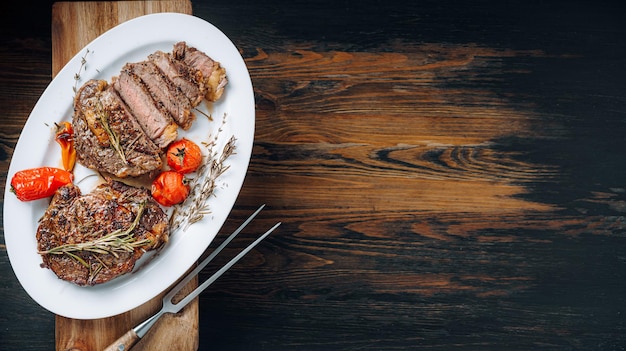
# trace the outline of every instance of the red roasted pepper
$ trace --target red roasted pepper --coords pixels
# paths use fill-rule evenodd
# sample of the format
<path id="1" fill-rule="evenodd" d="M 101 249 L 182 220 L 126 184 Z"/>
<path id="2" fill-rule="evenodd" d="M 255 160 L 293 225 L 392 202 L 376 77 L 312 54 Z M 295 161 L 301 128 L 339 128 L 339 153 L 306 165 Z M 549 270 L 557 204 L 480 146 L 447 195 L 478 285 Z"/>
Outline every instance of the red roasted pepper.
<path id="1" fill-rule="evenodd" d="M 73 137 L 74 135 L 73 129 L 71 123 L 66 121 L 61 123 L 62 124 L 57 124 L 57 128 L 56 135 L 55 139 L 61 147 L 62 155 L 62 160 L 63 166 L 66 171 L 72 171 L 74 167 L 76 159 L 76 151 L 74 147 Z"/>
<path id="2" fill-rule="evenodd" d="M 18 171 L 11 179 L 11 191 L 15 193 L 18 199 L 22 201 L 30 201 L 45 198 L 53 195 L 58 188 L 73 181 L 73 174 L 63 169 L 51 167 L 41 167 Z"/>

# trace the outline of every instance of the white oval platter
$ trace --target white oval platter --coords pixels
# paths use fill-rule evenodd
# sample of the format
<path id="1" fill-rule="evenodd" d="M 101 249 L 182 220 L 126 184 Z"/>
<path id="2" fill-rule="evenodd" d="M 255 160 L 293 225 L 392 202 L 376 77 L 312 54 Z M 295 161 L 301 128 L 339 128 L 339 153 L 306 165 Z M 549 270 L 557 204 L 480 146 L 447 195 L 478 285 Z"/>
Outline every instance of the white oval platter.
<path id="1" fill-rule="evenodd" d="M 140 17 L 121 24 L 108 31 L 90 43 L 67 63 L 46 89 L 34 107 L 23 129 L 13 155 L 8 174 L 4 200 L 4 235 L 9 258 L 19 282 L 34 300 L 49 311 L 65 317 L 79 319 L 94 319 L 107 317 L 123 313 L 139 306 L 163 292 L 192 266 L 208 247 L 229 215 L 244 181 L 252 151 L 255 123 L 255 109 L 252 85 L 246 65 L 238 50 L 226 35 L 213 25 L 195 16 L 173 13 L 159 13 Z M 81 287 L 59 279 L 51 270 L 41 267 L 42 259 L 38 253 L 35 235 L 39 220 L 49 203 L 49 199 L 21 203 L 10 191 L 10 178 L 19 170 L 43 166 L 60 167 L 60 149 L 54 140 L 54 123 L 72 119 L 74 88 L 92 78 L 109 80 L 118 74 L 125 63 L 145 60 L 148 55 L 158 50 L 170 52 L 174 44 L 180 41 L 201 50 L 225 67 L 228 81 L 224 94 L 218 102 L 202 107 L 212 120 L 199 113 L 191 129 L 180 134 L 198 142 L 207 141 L 217 135 L 216 152 L 232 137 L 236 138 L 236 152 L 225 161 L 230 168 L 218 179 L 218 186 L 207 204 L 212 212 L 184 230 L 174 232 L 165 247 L 148 262 L 141 264 L 141 268 L 107 283 L 90 287 Z M 78 166 L 75 171 L 76 181 L 86 177 L 91 171 Z M 89 191 L 89 181 L 80 184 L 82 191 Z M 81 77 L 75 81 L 76 73 Z"/>

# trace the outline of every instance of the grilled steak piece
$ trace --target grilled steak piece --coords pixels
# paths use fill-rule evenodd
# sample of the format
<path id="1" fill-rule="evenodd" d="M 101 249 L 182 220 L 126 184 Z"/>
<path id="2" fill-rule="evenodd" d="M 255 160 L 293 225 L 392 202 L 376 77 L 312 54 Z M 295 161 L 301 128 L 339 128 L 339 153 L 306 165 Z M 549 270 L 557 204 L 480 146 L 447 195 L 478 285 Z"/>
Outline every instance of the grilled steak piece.
<path id="1" fill-rule="evenodd" d="M 39 251 L 43 260 L 43 267 L 49 268 L 61 279 L 69 281 L 81 286 L 100 284 L 132 271 L 137 260 L 146 252 L 160 247 L 169 239 L 169 227 L 167 215 L 153 199 L 146 189 L 133 187 L 110 179 L 84 196 L 76 185 L 71 184 L 61 187 L 54 195 L 38 226 L 36 237 Z M 108 236 L 115 235 L 125 240 L 129 246 L 128 250 L 122 249 L 111 240 L 104 239 Z M 95 245 L 96 241 L 100 241 L 100 246 Z M 107 240 L 108 244 L 101 244 Z"/>
<path id="2" fill-rule="evenodd" d="M 187 46 L 185 42 L 179 42 L 174 45 L 172 53 L 175 59 L 183 62 L 192 68 L 201 72 L 202 74 L 202 83 L 205 87 L 206 92 L 204 97 L 208 100 L 213 102 L 220 98 L 227 83 L 225 68 L 221 67 L 219 62 L 215 61 L 203 52 L 198 50 L 195 48 Z"/>
<path id="3" fill-rule="evenodd" d="M 150 139 L 152 139 L 160 148 L 164 148 L 177 138 L 178 134 L 178 127 L 167 111 L 160 102 L 155 101 L 150 93 L 139 77 L 134 74 L 126 66 L 121 72 L 118 77 L 114 77 L 112 85 L 127 105 L 136 119 Z"/>
<path id="4" fill-rule="evenodd" d="M 206 93 L 206 89 L 201 82 L 202 77 L 201 72 L 192 69 L 183 63 L 173 58 L 172 55 L 161 51 L 157 51 L 154 53 L 149 55 L 148 59 L 156 65 L 159 69 L 174 85 L 178 87 L 189 100 L 192 106 L 195 107 L 201 103 Z"/>
<path id="5" fill-rule="evenodd" d="M 77 161 L 84 166 L 99 171 L 109 173 L 121 178 L 139 176 L 162 168 L 160 150 L 145 134 L 126 106 L 114 90 L 103 80 L 89 80 L 78 90 L 74 103 L 74 114 L 72 122 L 75 135 L 74 140 L 77 156 Z M 115 150 L 118 145 L 120 150 Z"/>
<path id="6" fill-rule="evenodd" d="M 126 64 L 125 69 L 138 77 L 147 89 L 155 101 L 163 106 L 176 123 L 185 130 L 189 129 L 195 119 L 195 115 L 190 111 L 193 107 L 188 99 L 179 88 L 174 85 L 151 61 L 143 61 L 136 63 L 130 63 Z"/>

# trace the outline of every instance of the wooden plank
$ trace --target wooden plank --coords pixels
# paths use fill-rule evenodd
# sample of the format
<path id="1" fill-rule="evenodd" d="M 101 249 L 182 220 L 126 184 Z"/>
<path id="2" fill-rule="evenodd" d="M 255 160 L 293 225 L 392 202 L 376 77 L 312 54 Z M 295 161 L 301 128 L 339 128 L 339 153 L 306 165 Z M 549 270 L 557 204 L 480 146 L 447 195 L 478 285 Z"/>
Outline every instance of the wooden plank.
<path id="1" fill-rule="evenodd" d="M 52 15 L 52 64 L 53 74 L 59 72 L 62 67 L 87 44 L 106 31 L 121 23 L 142 15 L 154 13 L 166 12 L 193 13 L 190 0 L 175 0 L 173 1 L 144 1 L 78 2 L 61 2 L 53 4 Z"/>
<path id="2" fill-rule="evenodd" d="M 87 44 L 101 34 L 119 24 L 136 17 L 152 13 L 167 12 L 192 13 L 191 3 L 187 0 L 177 1 L 133 1 L 111 2 L 61 2 L 53 4 L 52 15 L 52 62 L 53 76 L 57 74 L 67 62 Z M 160 308 L 162 295 L 131 311 L 112 317 L 94 320 L 79 320 L 56 316 L 55 321 L 56 327 L 55 337 L 57 350 L 101 350 L 128 330 L 135 326 Z M 133 350 L 198 350 L 198 301 L 197 299 L 178 314 L 164 316 L 136 346 Z M 198 285 L 196 278 L 185 287 L 182 294 L 188 293 Z"/>

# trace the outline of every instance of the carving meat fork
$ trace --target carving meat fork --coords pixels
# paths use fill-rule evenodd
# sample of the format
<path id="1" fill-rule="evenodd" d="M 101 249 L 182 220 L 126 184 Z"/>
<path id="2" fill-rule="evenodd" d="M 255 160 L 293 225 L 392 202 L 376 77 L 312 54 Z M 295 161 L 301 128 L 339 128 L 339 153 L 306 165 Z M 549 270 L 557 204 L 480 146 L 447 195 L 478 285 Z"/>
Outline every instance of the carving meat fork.
<path id="1" fill-rule="evenodd" d="M 176 304 L 172 302 L 173 297 L 190 281 L 236 236 L 248 225 L 264 207 L 266 205 L 262 205 L 245 221 L 217 248 L 192 271 L 188 274 L 173 288 L 163 297 L 162 308 L 154 315 L 127 332 L 105 349 L 105 351 L 128 351 L 143 337 L 158 320 L 162 316 L 167 313 L 177 313 L 210 285 L 272 232 L 281 224 L 280 222 L 276 224 L 237 255 L 194 290 Z"/>

